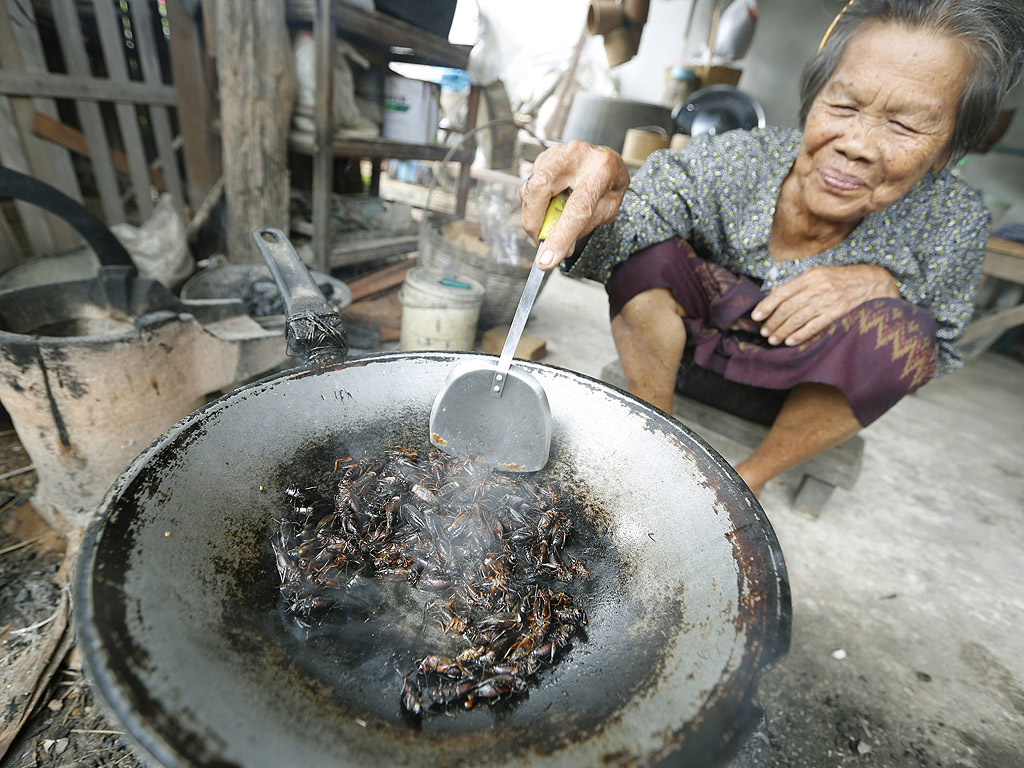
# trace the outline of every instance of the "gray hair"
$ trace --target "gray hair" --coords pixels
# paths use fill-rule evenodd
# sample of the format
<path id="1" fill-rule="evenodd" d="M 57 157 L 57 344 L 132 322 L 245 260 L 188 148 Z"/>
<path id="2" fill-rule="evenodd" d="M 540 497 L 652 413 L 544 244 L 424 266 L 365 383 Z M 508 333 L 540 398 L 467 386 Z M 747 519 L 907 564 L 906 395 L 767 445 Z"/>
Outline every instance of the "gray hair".
<path id="1" fill-rule="evenodd" d="M 949 147 L 952 161 L 958 160 L 980 144 L 986 138 L 1008 92 L 1019 81 L 1024 63 L 1024 0 L 855 0 L 844 8 L 820 49 L 809 61 L 802 72 L 800 92 L 800 121 L 805 121 L 813 101 L 836 69 L 848 44 L 865 25 L 872 23 L 897 24 L 913 29 L 928 29 L 961 41 L 973 58 L 973 66 L 960 98 L 958 112 Z"/>

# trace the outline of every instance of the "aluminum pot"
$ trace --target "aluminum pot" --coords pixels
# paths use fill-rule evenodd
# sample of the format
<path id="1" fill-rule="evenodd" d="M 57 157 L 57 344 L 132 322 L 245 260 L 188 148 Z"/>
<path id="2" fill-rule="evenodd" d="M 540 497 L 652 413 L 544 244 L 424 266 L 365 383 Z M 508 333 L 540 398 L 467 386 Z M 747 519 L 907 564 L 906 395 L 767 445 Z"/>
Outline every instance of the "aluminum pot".
<path id="1" fill-rule="evenodd" d="M 166 766 L 392 765 L 419 766 L 717 765 L 733 752 L 760 715 L 750 701 L 757 678 L 789 648 L 790 603 L 786 570 L 776 537 L 761 508 L 729 465 L 707 444 L 677 421 L 614 387 L 553 366 L 517 361 L 544 385 L 553 415 L 552 459 L 537 480 L 555 479 L 589 500 L 593 510 L 579 525 L 578 551 L 592 572 L 579 597 L 590 618 L 585 638 L 577 639 L 524 696 L 514 702 L 411 722 L 400 712 L 401 675 L 390 649 L 417 635 L 424 616 L 399 601 L 374 622 L 345 624 L 329 636 L 298 636 L 280 611 L 271 536 L 274 520 L 287 512 L 286 484 L 311 483 L 329 473 L 337 457 L 374 454 L 391 445 L 426 446 L 431 403 L 453 365 L 481 355 L 420 352 L 378 354 L 311 370 L 285 373 L 242 388 L 190 415 L 145 450 L 114 484 L 86 538 L 74 589 L 78 638 L 97 691 L 137 744 Z"/>

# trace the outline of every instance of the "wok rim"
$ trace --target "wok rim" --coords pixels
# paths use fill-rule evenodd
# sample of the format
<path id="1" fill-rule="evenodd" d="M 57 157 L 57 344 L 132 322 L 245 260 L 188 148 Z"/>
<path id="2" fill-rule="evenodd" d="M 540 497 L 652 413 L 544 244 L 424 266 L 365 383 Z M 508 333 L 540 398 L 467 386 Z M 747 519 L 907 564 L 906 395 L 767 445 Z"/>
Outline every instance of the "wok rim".
<path id="1" fill-rule="evenodd" d="M 792 628 L 792 608 L 788 572 L 781 546 L 765 511 L 733 467 L 707 442 L 684 423 L 617 386 L 582 373 L 551 364 L 516 360 L 517 365 L 551 370 L 613 392 L 653 420 L 667 422 L 673 430 L 680 430 L 701 449 L 747 502 L 745 509 L 727 510 L 735 530 L 734 550 L 739 543 L 757 548 L 772 571 L 764 574 L 768 594 L 760 614 L 764 618 L 757 638 L 748 635 L 739 669 L 728 682 L 739 687 L 740 696 L 721 696 L 722 679 L 709 691 L 699 717 L 680 725 L 673 737 L 691 732 L 702 756 L 689 764 L 701 768 L 719 766 L 739 750 L 763 713 L 752 701 L 761 677 L 789 651 Z M 101 502 L 96 515 L 84 533 L 72 587 L 76 637 L 83 656 L 83 664 L 103 707 L 125 728 L 125 739 L 166 768 L 193 768 L 200 765 L 174 747 L 135 707 L 124 690 L 125 680 L 112 672 L 104 654 L 106 649 L 95 623 L 97 607 L 92 595 L 92 582 L 102 535 L 117 498 L 136 476 L 142 473 L 163 447 L 182 433 L 247 392 L 283 379 L 321 375 L 394 359 L 448 361 L 455 365 L 473 358 L 497 360 L 496 354 L 471 352 L 391 351 L 373 353 L 318 367 L 297 367 L 256 379 L 213 400 L 177 422 L 141 451 L 111 485 Z M 667 753 L 649 755 L 650 766 L 678 765 L 677 755 L 670 742 Z M 703 726 L 708 721 L 730 722 L 729 732 Z M 733 519 L 734 512 L 751 515 L 743 526 Z M 741 566 L 737 575 L 741 590 L 745 570 Z M 717 702 L 708 710 L 707 702 Z"/>

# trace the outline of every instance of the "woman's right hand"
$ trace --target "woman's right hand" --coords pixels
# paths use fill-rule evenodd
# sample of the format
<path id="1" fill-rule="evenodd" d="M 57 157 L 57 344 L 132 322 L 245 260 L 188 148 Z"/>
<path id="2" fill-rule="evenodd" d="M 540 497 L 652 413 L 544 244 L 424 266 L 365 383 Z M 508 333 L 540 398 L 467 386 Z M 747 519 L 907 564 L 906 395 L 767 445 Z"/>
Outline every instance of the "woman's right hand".
<path id="1" fill-rule="evenodd" d="M 597 226 L 612 222 L 619 208 L 630 180 L 628 171 L 620 155 L 608 147 L 575 140 L 546 149 L 534 161 L 533 172 L 520 188 L 523 227 L 536 242 L 549 202 L 554 196 L 567 189 L 572 189 L 560 219 L 545 241 L 545 246 L 537 260 L 542 269 L 551 269 L 573 252 L 576 241 L 593 231 Z"/>

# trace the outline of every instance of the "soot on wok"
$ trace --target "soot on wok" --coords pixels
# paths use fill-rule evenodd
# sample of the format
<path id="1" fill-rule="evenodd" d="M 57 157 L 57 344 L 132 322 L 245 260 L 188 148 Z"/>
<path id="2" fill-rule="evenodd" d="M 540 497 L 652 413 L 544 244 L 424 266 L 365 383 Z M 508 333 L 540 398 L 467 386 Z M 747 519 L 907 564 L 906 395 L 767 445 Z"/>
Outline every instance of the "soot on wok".
<path id="1" fill-rule="evenodd" d="M 452 656 L 423 655 L 405 675 L 401 699 L 403 709 L 417 716 L 426 708 L 471 707 L 525 691 L 543 666 L 552 662 L 587 619 L 585 613 L 559 585 L 589 576 L 585 563 L 565 551 L 574 526 L 569 511 L 576 504 L 551 483 L 537 484 L 523 477 L 499 473 L 434 449 L 423 455 L 413 449 L 391 448 L 379 459 L 339 459 L 327 490 L 289 486 L 285 492 L 291 500 L 291 516 L 279 522 L 272 541 L 286 610 L 300 625 L 308 627 L 325 621 L 370 579 L 402 580 L 430 595 L 425 609 L 446 635 L 463 639 L 465 648 Z"/>

